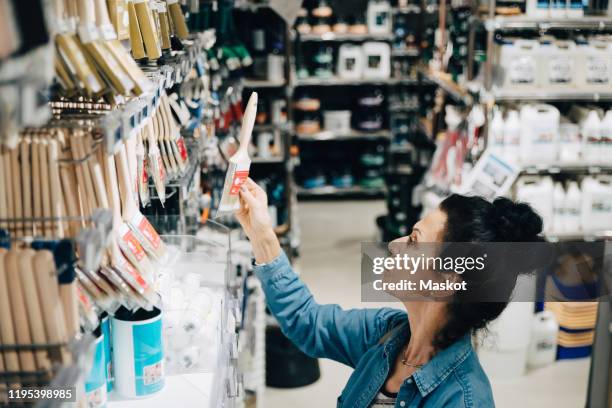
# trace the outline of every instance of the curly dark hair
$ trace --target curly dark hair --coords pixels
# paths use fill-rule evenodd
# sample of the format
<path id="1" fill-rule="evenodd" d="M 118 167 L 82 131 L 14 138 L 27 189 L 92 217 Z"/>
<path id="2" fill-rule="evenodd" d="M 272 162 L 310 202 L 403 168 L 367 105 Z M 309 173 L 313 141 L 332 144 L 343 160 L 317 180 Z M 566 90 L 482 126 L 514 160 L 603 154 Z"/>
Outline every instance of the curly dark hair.
<path id="1" fill-rule="evenodd" d="M 448 217 L 443 237 L 444 242 L 536 242 L 544 240 L 538 235 L 542 232 L 543 220 L 528 204 L 514 202 L 509 199 L 500 197 L 490 202 L 481 197 L 453 194 L 442 201 L 439 207 Z M 457 290 L 448 304 L 448 315 L 447 322 L 434 339 L 434 347 L 439 350 L 444 349 L 466 334 L 485 328 L 488 323 L 498 317 L 507 306 L 512 290 L 507 293 L 508 300 L 504 302 L 479 302 L 471 301 L 473 294 Z M 498 288 L 501 282 L 511 289 L 515 286 L 519 273 L 514 273 L 509 276 L 496 272 L 496 268 L 487 268 L 482 270 L 472 270 L 463 274 L 462 278 L 468 285 L 484 292 Z"/>

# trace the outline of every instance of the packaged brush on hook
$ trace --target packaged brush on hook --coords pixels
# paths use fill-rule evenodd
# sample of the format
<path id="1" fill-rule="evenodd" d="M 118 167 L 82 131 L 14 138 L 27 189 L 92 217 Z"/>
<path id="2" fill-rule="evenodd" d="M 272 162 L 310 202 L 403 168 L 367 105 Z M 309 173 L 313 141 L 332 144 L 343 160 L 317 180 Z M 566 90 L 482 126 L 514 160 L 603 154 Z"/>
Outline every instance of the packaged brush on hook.
<path id="1" fill-rule="evenodd" d="M 251 138 L 254 125 L 257 108 L 258 94 L 253 92 L 247 104 L 243 118 L 239 136 L 240 147 L 236 152 L 229 160 L 223 191 L 219 206 L 217 210 L 217 216 L 239 209 L 239 190 L 248 177 L 250 168 L 251 160 L 248 153 L 248 148 Z"/>

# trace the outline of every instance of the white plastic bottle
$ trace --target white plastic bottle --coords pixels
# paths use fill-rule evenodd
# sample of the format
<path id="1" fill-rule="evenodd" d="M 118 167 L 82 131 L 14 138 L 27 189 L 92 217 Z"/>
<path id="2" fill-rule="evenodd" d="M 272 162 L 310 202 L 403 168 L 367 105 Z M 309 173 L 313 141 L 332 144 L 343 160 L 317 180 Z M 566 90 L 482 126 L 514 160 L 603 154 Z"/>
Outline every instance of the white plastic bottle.
<path id="1" fill-rule="evenodd" d="M 383 34 L 390 33 L 392 28 L 391 4 L 387 1 L 381 0 L 369 0 L 367 8 L 367 21 L 368 29 L 370 34 Z"/>
<path id="2" fill-rule="evenodd" d="M 530 346 L 528 357 L 528 366 L 532 368 L 541 367 L 548 365 L 554 362 L 556 358 L 557 346 L 557 338 L 559 326 L 555 316 L 551 311 L 543 311 L 536 314 L 533 321 Z"/>
<path id="3" fill-rule="evenodd" d="M 565 205 L 566 195 L 562 185 L 560 182 L 556 182 L 554 186 L 553 195 L 553 216 L 552 223 L 553 221 L 552 231 L 556 233 L 563 232 L 565 227 Z"/>
<path id="4" fill-rule="evenodd" d="M 534 164 L 553 163 L 558 159 L 559 133 L 560 112 L 556 107 L 546 104 L 539 104 L 535 105 L 526 105 L 521 108 L 520 117 L 521 126 L 520 139 L 520 148 L 521 162 L 525 164 Z"/>
<path id="5" fill-rule="evenodd" d="M 550 5 L 549 1 L 541 0 L 527 0 L 527 15 L 531 17 L 543 18 L 549 17 L 550 9 Z"/>
<path id="6" fill-rule="evenodd" d="M 583 148 L 583 162 L 590 164 L 595 164 L 599 163 L 601 134 L 601 122 L 597 111 L 591 110 L 582 125 L 581 134 L 582 132 Z"/>
<path id="7" fill-rule="evenodd" d="M 493 153 L 501 157 L 504 153 L 504 120 L 500 109 L 495 109 L 489 132 L 487 141 L 488 145 L 487 148 Z"/>
<path id="8" fill-rule="evenodd" d="M 564 230 L 570 233 L 575 233 L 581 231 L 581 221 L 582 199 L 582 193 L 577 182 L 572 180 L 568 185 L 565 201 L 564 217 L 565 221 Z"/>
<path id="9" fill-rule="evenodd" d="M 529 203 L 542 218 L 544 223 L 544 232 L 550 232 L 553 228 L 553 189 L 554 187 L 552 178 L 548 176 L 543 177 L 537 176 L 521 176 L 516 183 L 516 196 L 518 201 Z"/>
<path id="10" fill-rule="evenodd" d="M 612 165 L 612 110 L 608 110 L 605 115 L 600 125 L 600 140 L 599 159 L 599 163 L 603 165 Z"/>
<path id="11" fill-rule="evenodd" d="M 521 130 L 521 121 L 517 110 L 510 110 L 504 123 L 503 130 L 503 154 L 506 159 L 507 160 L 512 163 L 516 163 L 520 162 L 520 152 Z"/>
<path id="12" fill-rule="evenodd" d="M 582 226 L 584 231 L 589 232 L 604 230 L 612 228 L 612 176 L 599 176 L 597 177 L 585 177 L 582 182 Z"/>

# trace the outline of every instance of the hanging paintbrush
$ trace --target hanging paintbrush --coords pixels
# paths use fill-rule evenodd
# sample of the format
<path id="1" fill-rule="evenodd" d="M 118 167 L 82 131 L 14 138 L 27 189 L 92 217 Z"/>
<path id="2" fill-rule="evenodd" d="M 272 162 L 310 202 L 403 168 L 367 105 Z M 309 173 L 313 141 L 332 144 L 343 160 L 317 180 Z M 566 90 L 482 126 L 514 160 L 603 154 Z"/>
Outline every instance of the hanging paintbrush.
<path id="1" fill-rule="evenodd" d="M 105 0 L 94 0 L 95 6 L 96 22 L 102 34 L 106 46 L 134 83 L 134 94 L 139 95 L 152 89 L 153 84 L 146 76 L 132 58 L 126 51 L 123 46 L 119 41 L 114 27 L 111 22 Z"/>
<path id="2" fill-rule="evenodd" d="M 66 22 L 65 27 L 68 27 L 66 32 L 60 32 L 55 37 L 58 53 L 68 71 L 82 83 L 88 96 L 91 97 L 99 97 L 106 91 L 106 87 L 102 79 L 98 74 L 92 61 L 88 59 L 79 45 L 80 41 L 77 36 L 75 31 L 70 29 L 71 24 Z M 76 11 L 74 5 L 74 0 L 66 0 L 66 10 L 71 19 L 76 18 L 76 14 L 71 14 Z M 61 20 L 61 15 L 55 17 Z M 56 0 L 57 3 L 63 0 Z"/>
<path id="3" fill-rule="evenodd" d="M 9 280 L 6 266 L 6 258 L 7 250 L 0 247 L 0 339 L 2 344 L 18 344 L 16 332 L 16 327 L 13 321 L 12 307 L 9 295 L 13 288 L 9 284 Z M 10 349 L 3 352 L 3 356 L 5 364 L 7 370 L 13 372 L 20 372 L 20 366 L 19 357 L 16 351 Z M 19 383 L 12 379 L 8 384 L 9 388 L 16 389 L 20 388 Z"/>
<path id="4" fill-rule="evenodd" d="M 79 193 L 79 202 L 81 205 L 82 210 L 81 214 L 84 218 L 90 216 L 95 208 L 97 208 L 97 204 L 95 201 L 95 194 L 89 178 L 85 174 L 86 167 L 80 152 L 79 145 L 79 141 L 81 137 L 81 132 L 78 131 L 73 133 L 70 143 L 71 152 L 76 172 L 78 195 Z"/>
<path id="5" fill-rule="evenodd" d="M 24 344 L 22 345 L 32 344 L 32 338 L 30 329 L 26 316 L 27 312 L 25 302 L 22 279 L 20 275 L 19 264 L 19 256 L 16 250 L 7 251 L 4 257 L 4 265 L 10 305 L 9 309 L 12 315 L 12 319 L 15 329 L 15 342 L 12 344 Z M 31 350 L 25 349 L 18 351 L 19 367 L 22 371 L 31 372 L 36 371 L 36 363 L 34 358 L 34 354 Z"/>
<path id="6" fill-rule="evenodd" d="M 152 255 L 159 259 L 165 254 L 165 247 L 161 238 L 149 222 L 139 211 L 131 197 L 129 190 L 130 188 L 127 182 L 128 173 L 127 166 L 127 158 L 123 149 L 120 149 L 116 157 L 116 163 L 121 194 L 125 198 L 122 202 L 124 226 L 125 224 L 133 231 L 135 239 L 142 245 L 144 241 L 146 246 L 153 249 Z M 151 152 L 149 152 L 149 161 L 151 156 Z"/>
<path id="7" fill-rule="evenodd" d="M 14 216 L 17 219 L 23 219 L 22 191 L 22 187 L 20 174 L 19 157 L 19 149 L 15 148 L 10 151 L 12 188 L 12 192 Z M 15 225 L 15 237 L 23 237 L 23 222 L 17 222 Z"/>
<path id="8" fill-rule="evenodd" d="M 99 32 L 95 22 L 95 14 L 93 0 L 78 0 L 78 8 L 80 21 L 78 30 L 79 34 L 79 38 L 83 47 L 95 62 L 117 93 L 125 96 L 129 95 L 134 87 L 134 83 L 131 78 L 124 69 L 117 61 L 113 55 L 106 46 L 104 42 L 99 36 Z"/>
<path id="9" fill-rule="evenodd" d="M 60 161 L 62 160 L 59 168 L 61 184 L 66 210 L 66 215 L 71 216 L 83 216 L 84 213 L 78 199 L 78 193 L 76 169 L 75 163 L 71 161 L 72 155 L 70 148 L 67 143 L 67 133 L 61 130 L 57 130 L 57 137 Z M 76 236 L 83 226 L 82 222 L 76 221 L 69 222 L 71 236 Z"/>
<path id="10" fill-rule="evenodd" d="M 127 0 L 127 5 L 129 20 L 129 35 L 131 51 L 133 56 L 136 60 L 141 60 L 146 58 L 144 43 L 141 32 L 139 24 L 135 6 L 133 0 Z"/>
<path id="11" fill-rule="evenodd" d="M 174 30 L 175 34 L 182 40 L 186 40 L 189 36 L 189 32 L 185 21 L 185 17 L 182 11 L 178 0 L 166 0 L 167 6 Z"/>
<path id="12" fill-rule="evenodd" d="M 8 191 L 6 183 L 4 162 L 5 158 L 5 154 L 0 146 L 0 219 L 4 219 L 8 218 L 8 205 L 7 201 L 8 197 Z M 0 222 L 0 229 L 9 229 L 9 223 Z"/>
<path id="13" fill-rule="evenodd" d="M 113 270 L 117 274 L 135 291 L 142 296 L 148 299 L 152 297 L 154 293 L 152 286 L 153 280 L 150 263 L 144 262 L 141 259 L 146 259 L 144 249 L 136 239 L 129 226 L 122 222 L 121 209 L 120 194 L 118 186 L 118 177 L 116 169 L 115 159 L 113 155 L 107 156 L 106 170 L 109 175 L 109 181 L 111 204 L 113 212 L 113 231 L 117 239 L 111 242 L 111 255 Z M 114 278 L 113 272 L 107 270 L 106 272 L 110 278 Z M 124 195 L 124 197 L 129 197 L 129 195 Z"/>
<path id="14" fill-rule="evenodd" d="M 164 93 L 161 100 L 160 109 L 162 116 L 167 124 L 166 128 L 170 138 L 173 153 L 181 172 L 184 172 L 188 165 L 188 156 L 184 139 L 180 133 L 180 130 L 171 112 L 168 96 Z"/>
<path id="15" fill-rule="evenodd" d="M 37 290 L 39 296 L 47 340 L 51 343 L 58 344 L 67 342 L 68 338 L 64 311 L 60 299 L 56 269 L 52 253 L 46 250 L 38 250 L 35 255 L 33 261 L 33 267 L 36 278 Z M 64 347 L 60 347 L 60 363 L 68 364 L 71 360 L 71 356 Z"/>
<path id="16" fill-rule="evenodd" d="M 31 138 L 28 136 L 22 136 L 20 143 L 20 148 L 21 182 L 23 195 L 22 199 L 24 223 L 22 225 L 24 229 L 24 236 L 32 236 L 33 232 L 33 228 L 32 223 L 25 221 L 33 216 L 32 205 L 32 181 L 30 157 L 31 147 Z"/>
<path id="17" fill-rule="evenodd" d="M 51 212 L 51 195 L 49 174 L 47 144 L 47 140 L 42 134 L 39 138 L 39 150 L 40 172 L 42 207 L 42 216 L 46 219 L 50 219 L 52 215 Z M 44 236 L 48 238 L 53 238 L 54 236 L 53 222 L 49 221 L 43 221 Z"/>
<path id="18" fill-rule="evenodd" d="M 177 178 L 181 172 L 177 163 L 174 157 L 171 145 L 169 143 L 169 127 L 165 122 L 163 117 L 164 116 L 160 117 L 162 124 L 162 131 L 158 135 L 158 141 L 159 145 L 163 147 L 163 151 L 165 152 L 167 162 L 168 162 L 173 175 Z"/>
<path id="19" fill-rule="evenodd" d="M 165 189 L 166 177 L 164 165 L 154 133 L 151 128 L 152 124 L 148 124 L 146 134 L 148 138 L 148 152 L 147 161 L 149 165 L 149 173 L 153 179 L 158 197 L 163 207 L 165 201 Z"/>
<path id="20" fill-rule="evenodd" d="M 167 10 L 167 5 L 163 2 L 158 2 L 158 12 L 159 18 L 160 32 L 161 46 L 162 52 L 170 52 L 172 47 L 171 42 L 171 30 L 169 18 Z"/>
<path id="21" fill-rule="evenodd" d="M 132 214 L 127 215 L 127 209 L 133 210 L 129 203 L 133 205 L 131 188 L 128 183 L 129 175 L 129 171 L 127 167 L 127 160 L 125 157 L 124 147 L 122 150 L 124 162 L 119 157 L 118 153 L 115 158 L 115 165 L 117 172 L 121 196 L 121 205 L 122 211 L 118 213 L 115 208 L 115 215 L 121 214 L 118 219 L 123 221 L 117 229 L 119 237 L 119 246 L 125 256 L 144 277 L 148 280 L 153 281 L 153 268 L 140 241 L 128 222 L 124 220 Z"/>
<path id="22" fill-rule="evenodd" d="M 147 58 L 150 60 L 158 60 L 161 56 L 161 48 L 157 32 L 151 12 L 148 0 L 132 0 L 138 21 L 140 31 L 145 47 Z"/>
<path id="23" fill-rule="evenodd" d="M 18 250 L 18 264 L 21 280 L 27 315 L 22 317 L 28 320 L 32 341 L 36 344 L 47 344 L 47 338 L 43 324 L 42 311 L 33 268 L 34 258 L 36 251 L 30 249 Z M 36 362 L 37 369 L 40 371 L 49 371 L 52 367 L 46 350 L 40 349 L 35 351 L 34 355 Z"/>
<path id="24" fill-rule="evenodd" d="M 50 193 L 50 201 L 51 217 L 58 219 L 64 216 L 65 212 L 65 205 L 61 190 L 61 183 L 59 173 L 59 148 L 57 140 L 50 136 L 47 141 L 48 164 L 49 168 L 48 170 Z M 58 221 L 53 224 L 53 236 L 58 237 L 63 237 L 65 232 L 63 231 L 67 228 L 67 224 Z"/>
<path id="25" fill-rule="evenodd" d="M 41 219 L 43 216 L 43 202 L 42 195 L 41 172 L 40 168 L 41 160 L 39 156 L 40 147 L 39 149 L 40 142 L 38 136 L 33 136 L 31 140 L 31 164 L 32 182 L 31 186 L 32 192 L 32 214 L 35 219 Z M 40 221 L 34 221 L 33 236 L 44 236 L 44 232 L 43 223 Z"/>
<path id="26" fill-rule="evenodd" d="M 153 139 L 157 143 L 161 139 L 161 135 L 164 131 L 164 125 L 159 115 L 159 108 L 155 113 L 152 119 L 152 126 L 151 131 L 155 137 Z M 174 179 L 175 175 L 170 163 L 168 159 L 164 144 L 159 142 L 158 148 L 159 146 L 160 153 L 167 176 L 170 179 Z M 147 144 L 151 139 L 152 138 L 147 138 Z"/>
<path id="27" fill-rule="evenodd" d="M 142 134 L 139 133 L 137 136 L 137 144 L 136 148 L 137 158 L 138 185 L 138 189 L 140 202 L 142 207 L 146 207 L 150 203 L 150 199 L 148 181 L 148 174 L 146 162 L 146 156 L 145 146 L 143 140 Z"/>

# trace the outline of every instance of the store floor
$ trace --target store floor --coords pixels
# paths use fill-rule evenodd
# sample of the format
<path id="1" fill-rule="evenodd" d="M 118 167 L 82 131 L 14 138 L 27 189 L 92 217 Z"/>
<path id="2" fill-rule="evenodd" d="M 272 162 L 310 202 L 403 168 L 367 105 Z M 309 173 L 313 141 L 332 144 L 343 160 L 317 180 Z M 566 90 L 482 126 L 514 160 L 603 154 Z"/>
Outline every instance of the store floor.
<path id="1" fill-rule="evenodd" d="M 380 305 L 360 302 L 360 242 L 374 240 L 376 235 L 375 217 L 385 212 L 384 201 L 336 201 L 332 202 L 300 202 L 298 211 L 301 231 L 301 256 L 296 266 L 319 303 L 339 303 L 343 308 L 362 307 L 375 307 Z M 505 381 L 492 381 L 495 400 L 498 408 L 531 407 L 578 408 L 584 406 L 588 379 L 589 359 L 564 361 L 533 372 L 517 380 Z M 334 407 L 338 396 L 352 371 L 349 367 L 323 358 L 320 362 L 322 375 L 320 380 L 310 386 L 288 390 L 266 388 L 264 408 L 284 408 L 288 406 L 295 408 Z"/>

